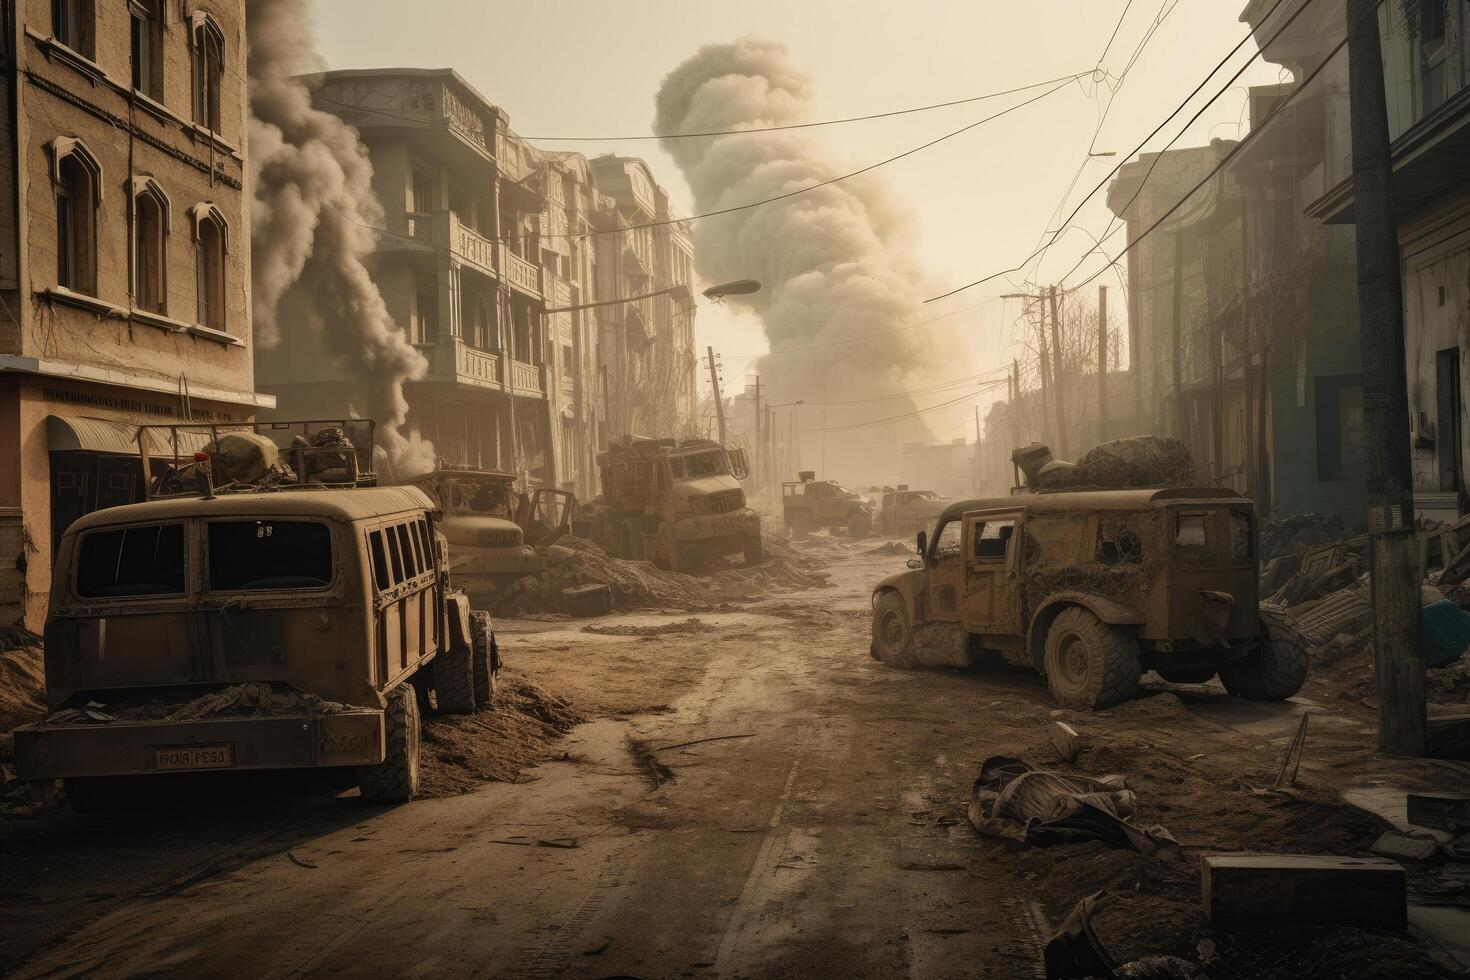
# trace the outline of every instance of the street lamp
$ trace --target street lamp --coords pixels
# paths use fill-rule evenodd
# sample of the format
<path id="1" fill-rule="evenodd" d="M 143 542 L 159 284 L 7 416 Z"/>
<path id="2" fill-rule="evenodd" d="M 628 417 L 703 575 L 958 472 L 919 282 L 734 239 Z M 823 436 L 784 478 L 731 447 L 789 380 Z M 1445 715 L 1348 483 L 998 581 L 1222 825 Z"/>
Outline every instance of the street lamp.
<path id="1" fill-rule="evenodd" d="M 630 303 L 669 294 L 680 288 L 685 288 L 685 284 L 680 283 L 663 289 L 623 298 L 569 306 L 543 309 L 543 314 L 550 314 L 572 312 L 587 309 Z M 703 294 L 716 303 L 725 296 L 752 293 L 757 291 L 762 287 L 758 281 L 746 279 L 718 285 L 705 290 Z"/>

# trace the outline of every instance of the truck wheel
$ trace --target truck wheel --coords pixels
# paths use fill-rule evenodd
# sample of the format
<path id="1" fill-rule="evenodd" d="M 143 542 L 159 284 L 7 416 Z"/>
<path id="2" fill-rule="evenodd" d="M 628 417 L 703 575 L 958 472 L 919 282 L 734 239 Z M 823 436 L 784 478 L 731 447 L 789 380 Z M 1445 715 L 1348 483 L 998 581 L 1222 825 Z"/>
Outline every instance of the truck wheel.
<path id="1" fill-rule="evenodd" d="M 912 656 L 914 641 L 914 632 L 905 603 L 898 592 L 889 591 L 882 594 L 873 607 L 870 653 L 874 658 L 892 666 L 905 668 L 913 666 Z"/>
<path id="2" fill-rule="evenodd" d="M 420 777 L 421 727 L 417 702 L 410 684 L 400 685 L 387 695 L 388 706 L 385 715 L 385 758 L 377 765 L 357 767 L 357 777 L 362 799 L 373 802 L 396 803 L 406 802 L 418 792 Z"/>
<path id="3" fill-rule="evenodd" d="M 745 538 L 743 545 L 743 553 L 745 566 L 753 566 L 759 564 L 763 561 L 763 544 L 759 533 Z"/>
<path id="4" fill-rule="evenodd" d="M 432 678 L 438 709 L 441 713 L 454 714 L 466 714 L 474 712 L 476 708 L 474 668 L 473 663 L 473 642 L 467 645 L 451 642 L 449 646 L 440 652 L 431 663 Z"/>
<path id="5" fill-rule="evenodd" d="M 1288 615 L 1275 607 L 1261 606 L 1260 613 L 1262 633 L 1256 649 L 1245 657 L 1225 665 L 1219 671 L 1220 680 L 1230 694 L 1250 700 L 1279 701 L 1292 697 L 1300 690 L 1306 679 L 1308 662 L 1305 640 Z"/>
<path id="6" fill-rule="evenodd" d="M 869 536 L 872 528 L 872 515 L 864 511 L 860 511 L 852 516 L 848 522 L 847 529 L 850 536 L 859 539 Z"/>
<path id="7" fill-rule="evenodd" d="M 495 694 L 500 667 L 498 651 L 490 615 L 482 610 L 471 613 L 471 629 L 473 637 L 472 662 L 474 685 L 474 696 L 477 707 L 482 708 L 490 706 Z"/>
<path id="8" fill-rule="evenodd" d="M 1064 707 L 1091 710 L 1106 708 L 1136 696 L 1141 674 L 1140 654 L 1136 640 L 1105 624 L 1089 610 L 1075 606 L 1062 611 L 1052 623 L 1046 635 L 1044 666 L 1049 688 L 1055 700 Z"/>

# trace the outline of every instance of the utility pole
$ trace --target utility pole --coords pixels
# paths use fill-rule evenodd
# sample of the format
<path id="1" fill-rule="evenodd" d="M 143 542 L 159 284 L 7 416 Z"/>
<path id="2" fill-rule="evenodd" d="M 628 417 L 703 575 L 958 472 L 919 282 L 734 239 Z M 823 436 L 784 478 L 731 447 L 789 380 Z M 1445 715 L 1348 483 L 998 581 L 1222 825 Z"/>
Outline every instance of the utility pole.
<path id="1" fill-rule="evenodd" d="M 1052 357 L 1052 378 L 1053 400 L 1056 416 L 1056 451 L 1059 458 L 1065 458 L 1069 455 L 1068 446 L 1064 396 L 1065 383 L 1062 377 L 1063 365 L 1063 354 L 1060 333 L 1057 288 L 1053 285 L 1048 287 L 1048 297 L 1051 315 Z"/>
<path id="2" fill-rule="evenodd" d="M 723 447 L 726 442 L 726 422 L 723 407 L 722 395 L 712 345 L 707 347 L 709 370 L 718 425 L 719 441 Z"/>
<path id="3" fill-rule="evenodd" d="M 1009 417 L 1011 430 L 1012 450 L 1019 448 L 1016 444 L 1019 440 L 1020 428 L 1020 413 L 1021 392 L 1019 368 L 1019 358 L 1013 358 L 1011 381 L 1011 394 Z"/>
<path id="4" fill-rule="evenodd" d="M 1172 345 L 1173 410 L 1173 436 L 1184 439 L 1182 376 L 1182 352 L 1181 348 L 1183 305 L 1183 229 L 1182 225 L 1174 232 L 1174 267 Z"/>
<path id="5" fill-rule="evenodd" d="M 1046 334 L 1046 302 L 1044 296 L 1039 298 L 1041 317 L 1038 329 L 1039 343 L 1039 362 L 1041 389 L 1041 426 L 1043 437 L 1050 447 L 1055 449 L 1059 444 L 1051 431 L 1054 417 L 1052 411 L 1052 366 L 1048 351 L 1048 344 Z"/>
<path id="6" fill-rule="evenodd" d="M 760 376 L 756 375 L 754 387 L 754 417 L 755 431 L 754 436 L 755 478 L 754 482 L 758 490 L 764 486 L 762 481 L 764 464 L 763 459 L 763 449 L 761 423 L 761 387 Z"/>
<path id="7" fill-rule="evenodd" d="M 1420 619 L 1420 579 L 1415 542 L 1400 255 L 1393 201 L 1390 145 L 1376 0 L 1347 0 L 1355 232 L 1363 386 L 1366 481 L 1375 662 L 1379 707 L 1379 750 L 1392 755 L 1416 757 L 1427 755 L 1428 729 Z"/>
<path id="8" fill-rule="evenodd" d="M 1098 421 L 1097 444 L 1101 444 L 1107 440 L 1108 396 L 1108 332 L 1107 309 L 1107 286 L 1100 283 L 1098 306 L 1098 371 L 1097 378 L 1098 400 Z"/>

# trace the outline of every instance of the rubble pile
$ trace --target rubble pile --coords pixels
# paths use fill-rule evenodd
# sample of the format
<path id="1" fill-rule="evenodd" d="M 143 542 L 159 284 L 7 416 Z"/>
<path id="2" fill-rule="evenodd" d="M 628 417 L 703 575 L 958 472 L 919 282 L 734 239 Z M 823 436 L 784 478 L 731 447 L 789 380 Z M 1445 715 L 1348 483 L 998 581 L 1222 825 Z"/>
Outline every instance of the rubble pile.
<path id="1" fill-rule="evenodd" d="M 825 586 L 829 582 L 819 563 L 793 549 L 787 542 L 771 537 L 763 537 L 764 561 L 754 566 L 712 562 L 692 574 L 662 570 L 650 562 L 616 559 L 588 539 L 567 536 L 545 550 L 541 575 L 522 577 L 497 595 L 491 605 L 492 614 L 509 617 L 568 612 L 566 591 L 590 585 L 605 585 L 611 590 L 614 609 L 673 608 L 691 611 L 711 610 L 725 604 Z"/>
<path id="2" fill-rule="evenodd" d="M 1264 564 L 1280 557 L 1299 555 L 1302 551 L 1343 539 L 1348 535 L 1341 515 L 1300 514 L 1282 515 L 1273 513 L 1266 518 L 1259 528 L 1260 546 L 1260 559 Z"/>

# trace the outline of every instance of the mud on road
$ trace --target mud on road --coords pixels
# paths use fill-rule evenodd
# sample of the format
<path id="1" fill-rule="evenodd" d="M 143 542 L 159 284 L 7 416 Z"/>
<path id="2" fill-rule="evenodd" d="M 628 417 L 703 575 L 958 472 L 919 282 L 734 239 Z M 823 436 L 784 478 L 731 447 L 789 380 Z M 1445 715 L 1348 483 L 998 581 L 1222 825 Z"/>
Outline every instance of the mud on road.
<path id="1" fill-rule="evenodd" d="M 1194 961 L 1213 943 L 1216 976 L 1446 976 L 1452 960 L 1415 934 L 1291 929 L 1245 942 L 1211 933 L 1200 912 L 1198 854 L 1243 849 L 1364 854 L 1388 823 L 1343 801 L 1346 789 L 1380 796 L 1415 786 L 1470 793 L 1463 768 L 1375 756 L 1370 709 L 1313 686 L 1287 705 L 1246 705 L 1214 687 L 1153 687 L 1148 697 L 1092 716 L 1058 711 L 1035 674 L 989 664 L 970 670 L 894 671 L 867 656 L 868 587 L 907 557 L 820 535 L 802 549 L 829 564 L 834 587 L 751 602 L 733 610 L 641 613 L 570 622 L 510 621 L 498 625 L 509 665 L 503 719 L 475 715 L 437 729 L 425 745 L 440 767 L 433 797 L 395 808 L 368 807 L 318 786 L 238 785 L 213 803 L 188 798 L 171 811 L 96 823 L 56 810 L 7 809 L 0 900 L 0 967 L 20 976 L 161 974 L 524 976 L 1038 977 L 1044 939 L 1084 895 L 1103 892 L 1095 929 L 1116 959 L 1166 952 Z M 1003 753 L 1054 766 L 1047 727 L 1068 720 L 1088 741 L 1073 770 L 1124 775 L 1138 794 L 1140 822 L 1164 824 L 1183 845 L 1185 860 L 1170 863 L 1091 842 L 1040 849 L 977 835 L 965 808 L 980 760 Z M 1303 712 L 1313 715 L 1297 793 L 1264 795 Z M 1413 886 L 1428 888 L 1432 872 L 1414 871 Z"/>

